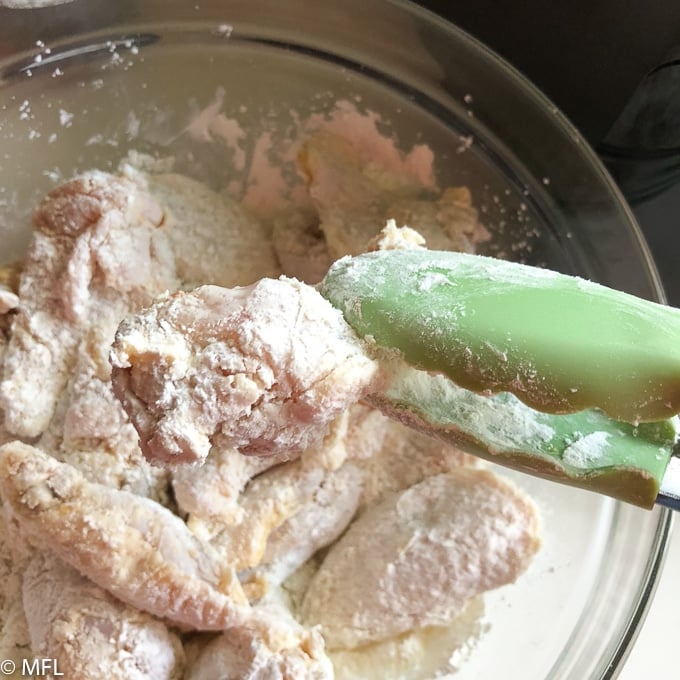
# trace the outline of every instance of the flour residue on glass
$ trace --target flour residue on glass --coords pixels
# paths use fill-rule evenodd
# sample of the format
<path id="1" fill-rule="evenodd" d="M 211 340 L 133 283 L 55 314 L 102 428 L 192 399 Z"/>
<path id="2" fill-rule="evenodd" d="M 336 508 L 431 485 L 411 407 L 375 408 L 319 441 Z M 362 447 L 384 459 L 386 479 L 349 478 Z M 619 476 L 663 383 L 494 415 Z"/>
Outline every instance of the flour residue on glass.
<path id="1" fill-rule="evenodd" d="M 380 133 L 379 128 L 383 123 L 381 116 L 371 110 L 361 112 L 356 104 L 348 100 L 339 100 L 326 112 L 303 115 L 294 107 L 281 114 L 263 116 L 254 125 L 249 111 L 238 110 L 229 115 L 224 113 L 226 90 L 218 88 L 212 101 L 206 106 L 196 111 L 181 133 L 200 143 L 222 143 L 229 153 L 235 175 L 227 189 L 232 196 L 238 196 L 249 211 L 266 220 L 293 203 L 301 205 L 309 201 L 306 192 L 302 187 L 297 167 L 297 157 L 306 139 L 320 130 L 339 136 L 348 141 L 356 151 L 362 161 L 372 165 L 376 172 L 382 172 L 386 168 L 425 187 L 436 188 L 433 151 L 426 144 L 417 144 L 405 152 L 399 149 L 393 139 Z M 287 122 L 281 125 L 282 114 Z"/>

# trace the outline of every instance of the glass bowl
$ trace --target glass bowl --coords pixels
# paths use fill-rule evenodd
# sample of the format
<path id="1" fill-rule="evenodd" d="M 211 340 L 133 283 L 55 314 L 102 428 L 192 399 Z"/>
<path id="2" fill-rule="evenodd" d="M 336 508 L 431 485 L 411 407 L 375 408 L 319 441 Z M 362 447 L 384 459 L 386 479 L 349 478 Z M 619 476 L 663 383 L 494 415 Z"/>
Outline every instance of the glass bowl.
<path id="1" fill-rule="evenodd" d="M 449 23 L 409 3 L 384 0 L 286 0 L 199 0 L 195 2 L 160 0 L 77 0 L 67 5 L 27 11 L 0 9 L 0 228 L 3 262 L 20 256 L 28 240 L 31 211 L 37 200 L 57 182 L 89 168 L 113 169 L 130 149 L 166 156 L 174 153 L 187 171 L 219 188 L 225 183 L 225 146 L 188 139 L 181 133 L 198 114 L 212 106 L 254 128 L 263 115 L 278 117 L 282 126 L 291 123 L 291 111 L 321 112 L 337 100 L 350 100 L 378 114 L 405 148 L 424 142 L 434 149 L 439 183 L 468 185 L 485 224 L 494 236 L 485 251 L 574 273 L 647 298 L 661 300 L 663 294 L 647 248 L 620 194 L 580 135 L 548 100 L 495 54 Z M 544 546 L 527 573 L 517 583 L 486 595 L 485 632 L 460 667 L 455 678 L 588 679 L 615 677 L 633 643 L 658 579 L 671 524 L 671 512 L 659 509 L 648 512 L 599 496 L 514 473 L 507 473 L 536 500 L 542 513 Z"/>

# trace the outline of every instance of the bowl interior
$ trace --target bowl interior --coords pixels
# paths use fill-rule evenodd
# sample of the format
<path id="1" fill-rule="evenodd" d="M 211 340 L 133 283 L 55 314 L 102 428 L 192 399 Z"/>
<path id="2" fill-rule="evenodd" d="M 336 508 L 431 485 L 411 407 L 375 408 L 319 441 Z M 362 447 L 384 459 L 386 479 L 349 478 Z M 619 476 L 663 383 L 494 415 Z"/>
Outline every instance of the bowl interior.
<path id="1" fill-rule="evenodd" d="M 576 273 L 652 299 L 662 295 L 651 260 L 626 206 L 592 153 L 562 115 L 516 73 L 470 37 L 414 6 L 396 2 L 295 2 L 267 2 L 166 2 L 76 3 L 29 13 L 0 9 L 0 44 L 5 45 L 0 71 L 0 228 L 3 262 L 20 257 L 29 238 L 30 213 L 39 198 L 58 182 L 90 168 L 113 169 L 132 150 L 175 159 L 175 168 L 219 188 L 243 194 L 263 132 L 294 140 L 302 120 L 336 111 L 338 103 L 380 116 L 380 126 L 406 149 L 422 143 L 433 150 L 439 184 L 468 186 L 482 219 L 494 237 L 485 247 L 488 253 Z M 588 493 L 507 472 L 538 501 L 543 517 L 544 548 L 520 582 L 486 596 L 483 634 L 455 677 L 463 679 L 493 677 L 502 669 L 504 678 L 612 678 L 636 632 L 653 588 L 668 535 L 670 512 L 659 510 L 649 513 Z M 228 122 L 211 128 L 208 119 Z M 233 129 L 244 132 L 234 144 Z M 294 170 L 285 176 L 295 183 Z"/>

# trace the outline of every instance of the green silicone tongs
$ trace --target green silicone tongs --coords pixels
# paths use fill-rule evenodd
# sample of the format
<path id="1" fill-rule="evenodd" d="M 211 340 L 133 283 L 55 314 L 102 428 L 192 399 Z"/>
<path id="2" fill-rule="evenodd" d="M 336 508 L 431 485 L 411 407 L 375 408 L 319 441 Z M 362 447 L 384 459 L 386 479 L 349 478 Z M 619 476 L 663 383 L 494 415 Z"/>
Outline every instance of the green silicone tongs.
<path id="1" fill-rule="evenodd" d="M 318 287 L 359 335 L 370 341 L 380 359 L 392 367 L 389 386 L 368 400 L 388 414 L 418 429 L 453 442 L 495 462 L 547 478 L 596 491 L 648 508 L 658 502 L 680 510 L 679 459 L 672 455 L 678 439 L 680 403 L 680 311 L 577 278 L 542 269 L 475 255 L 414 249 L 379 251 L 337 260 Z"/>

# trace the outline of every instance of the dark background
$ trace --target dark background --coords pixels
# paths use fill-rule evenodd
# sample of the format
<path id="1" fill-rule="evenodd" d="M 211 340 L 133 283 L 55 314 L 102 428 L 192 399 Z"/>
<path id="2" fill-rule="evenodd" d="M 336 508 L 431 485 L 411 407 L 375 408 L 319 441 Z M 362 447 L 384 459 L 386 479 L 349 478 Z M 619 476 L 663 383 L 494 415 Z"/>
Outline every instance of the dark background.
<path id="1" fill-rule="evenodd" d="M 544 0 L 465 0 L 422 0 L 419 4 L 453 22 L 496 51 L 538 86 L 571 120 L 596 150 L 616 180 L 634 211 L 655 259 L 671 304 L 680 307 L 680 0 L 575 0 L 551 3 Z"/>

